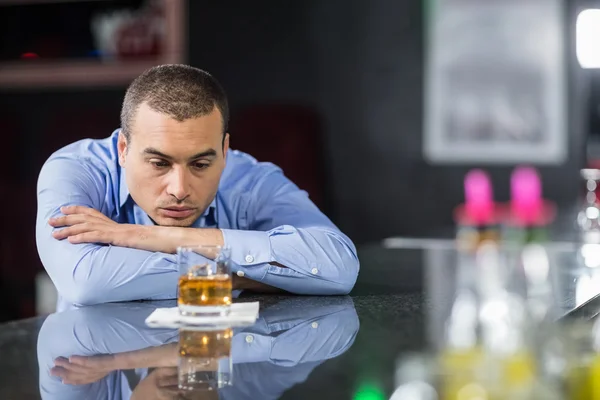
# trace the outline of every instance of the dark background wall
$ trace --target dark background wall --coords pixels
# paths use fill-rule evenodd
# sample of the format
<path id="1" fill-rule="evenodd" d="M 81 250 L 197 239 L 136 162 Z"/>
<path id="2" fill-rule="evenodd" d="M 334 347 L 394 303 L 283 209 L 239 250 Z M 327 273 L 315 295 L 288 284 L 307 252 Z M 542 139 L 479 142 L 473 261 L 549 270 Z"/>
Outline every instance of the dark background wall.
<path id="1" fill-rule="evenodd" d="M 371 241 L 394 235 L 423 235 L 452 228 L 451 210 L 462 198 L 462 178 L 471 166 L 430 166 L 424 160 L 422 154 L 423 87 L 425 54 L 425 21 L 422 1 L 364 0 L 341 0 L 289 2 L 267 0 L 256 3 L 226 1 L 208 10 L 203 2 L 190 2 L 190 63 L 214 71 L 229 92 L 234 111 L 255 102 L 280 102 L 305 103 L 315 107 L 323 117 L 329 182 L 327 189 L 332 207 L 327 210 L 334 220 L 358 242 Z M 584 119 L 581 114 L 585 107 L 586 79 L 577 67 L 571 35 L 577 3 L 566 3 L 565 18 L 568 22 L 570 100 L 569 157 L 566 165 L 542 168 L 546 194 L 567 209 L 577 197 L 578 183 L 577 170 L 583 163 Z M 508 198 L 508 179 L 511 167 L 490 167 L 500 199 Z M 225 17 L 194 19 L 205 14 Z"/>
<path id="2" fill-rule="evenodd" d="M 422 157 L 423 79 L 425 39 L 422 2 L 417 0 L 306 0 L 294 2 L 223 0 L 218 2 L 190 1 L 188 5 L 189 25 L 189 63 L 214 73 L 229 93 L 233 117 L 250 106 L 264 104 L 286 104 L 308 106 L 321 117 L 326 201 L 324 209 L 337 224 L 359 244 L 395 235 L 426 235 L 452 228 L 451 210 L 462 198 L 462 178 L 470 166 L 430 166 Z M 118 125 L 118 115 L 125 87 L 88 90 L 0 91 L 0 118 L 17 120 L 17 135 L 6 138 L 3 183 L 14 181 L 25 188 L 17 193 L 0 183 L 1 197 L 17 203 L 23 198 L 34 199 L 36 178 L 40 167 L 51 151 L 80 137 L 107 137 Z M 546 195 L 556 200 L 567 210 L 576 198 L 578 185 L 577 169 L 584 163 L 585 118 L 582 113 L 587 96 L 587 78 L 576 66 L 573 46 L 569 46 L 570 100 L 569 161 L 563 166 L 542 168 Z M 508 196 L 509 167 L 490 167 L 500 200 Z M 3 233 L 8 235 L 12 224 L 34 224 L 33 207 L 20 210 L 24 217 L 3 225 Z M 572 35 L 576 3 L 570 1 L 566 15 L 570 24 L 567 34 Z M 25 296 L 33 290 L 29 276 L 18 290 Z M 28 249 L 35 253 L 31 230 L 23 234 L 23 241 L 29 241 Z M 237 131 L 232 131 L 232 147 L 236 147 Z M 38 263 L 30 271 L 30 276 L 42 268 Z"/>

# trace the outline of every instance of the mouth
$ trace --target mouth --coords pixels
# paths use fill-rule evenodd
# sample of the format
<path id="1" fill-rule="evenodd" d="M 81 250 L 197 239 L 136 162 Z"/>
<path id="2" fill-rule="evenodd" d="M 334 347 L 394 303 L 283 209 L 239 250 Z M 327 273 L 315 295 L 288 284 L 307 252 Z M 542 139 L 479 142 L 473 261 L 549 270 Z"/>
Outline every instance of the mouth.
<path id="1" fill-rule="evenodd" d="M 182 219 L 187 218 L 191 216 L 195 213 L 196 209 L 192 208 L 182 207 L 169 207 L 165 208 L 160 208 L 159 210 L 162 215 L 169 218 Z"/>

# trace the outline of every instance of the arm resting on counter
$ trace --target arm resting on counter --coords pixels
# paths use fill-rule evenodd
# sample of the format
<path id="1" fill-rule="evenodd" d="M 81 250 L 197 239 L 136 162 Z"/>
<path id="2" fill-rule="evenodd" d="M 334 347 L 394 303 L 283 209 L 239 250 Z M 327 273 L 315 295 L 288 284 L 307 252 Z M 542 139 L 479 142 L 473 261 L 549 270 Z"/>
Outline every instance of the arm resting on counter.
<path id="1" fill-rule="evenodd" d="M 231 247 L 234 264 L 237 273 L 258 282 L 296 294 L 329 295 L 347 294 L 355 284 L 359 269 L 359 262 L 354 244 L 314 205 L 307 195 L 288 179 L 277 169 L 260 179 L 248 196 L 247 214 L 249 219 L 249 230 L 222 229 L 225 245 Z"/>
<path id="2" fill-rule="evenodd" d="M 65 240 L 57 240 L 52 237 L 53 227 L 48 224 L 48 219 L 60 215 L 60 207 L 67 205 L 82 205 L 101 211 L 105 203 L 106 189 L 105 179 L 100 172 L 84 163 L 69 159 L 56 158 L 45 164 L 40 174 L 37 187 L 38 209 L 36 228 L 36 240 L 40 259 L 61 296 L 73 304 L 86 305 L 108 302 L 147 299 L 161 299 L 176 298 L 176 291 L 178 275 L 175 255 L 134 249 L 88 243 L 73 244 Z"/>

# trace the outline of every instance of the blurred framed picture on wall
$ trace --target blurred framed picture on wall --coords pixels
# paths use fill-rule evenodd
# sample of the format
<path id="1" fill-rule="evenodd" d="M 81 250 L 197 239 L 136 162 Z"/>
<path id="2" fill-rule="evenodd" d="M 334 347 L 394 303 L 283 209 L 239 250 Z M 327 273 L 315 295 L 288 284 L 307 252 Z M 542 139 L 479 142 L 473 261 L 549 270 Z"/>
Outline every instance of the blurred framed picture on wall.
<path id="1" fill-rule="evenodd" d="M 543 164 L 560 164 L 567 158 L 567 120 L 565 42 L 565 26 L 562 0 L 430 0 L 427 12 L 427 45 L 423 152 L 427 161 L 433 164 L 464 164 L 475 163 L 498 164 L 532 163 Z"/>

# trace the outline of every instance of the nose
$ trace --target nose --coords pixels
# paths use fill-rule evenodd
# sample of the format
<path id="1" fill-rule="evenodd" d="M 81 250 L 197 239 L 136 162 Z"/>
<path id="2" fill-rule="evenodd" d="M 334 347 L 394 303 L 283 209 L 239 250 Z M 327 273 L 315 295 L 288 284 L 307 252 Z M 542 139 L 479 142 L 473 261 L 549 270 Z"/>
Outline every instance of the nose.
<path id="1" fill-rule="evenodd" d="M 177 199 L 177 201 L 182 201 L 189 196 L 189 187 L 188 183 L 187 172 L 185 168 L 180 168 L 174 167 L 170 172 L 168 178 L 167 193 Z"/>

